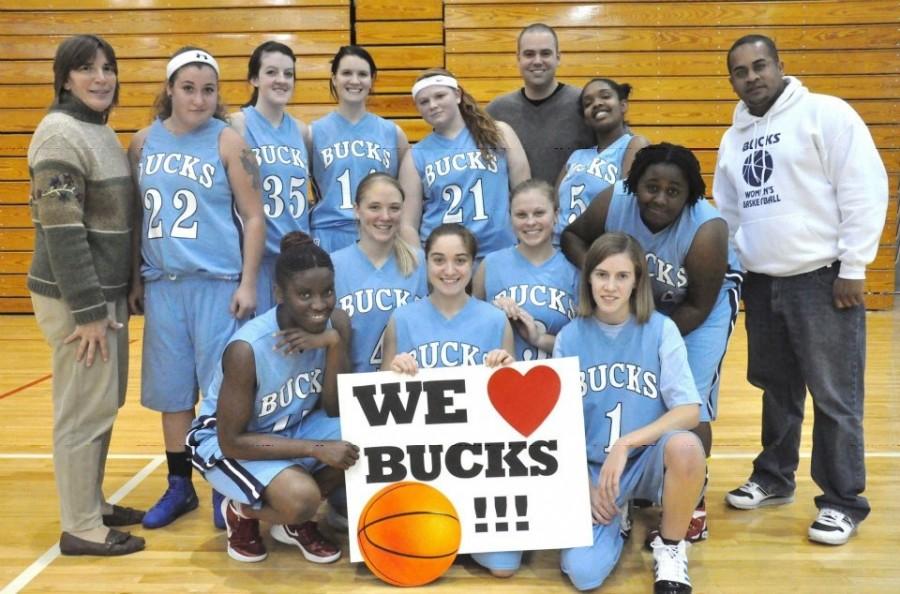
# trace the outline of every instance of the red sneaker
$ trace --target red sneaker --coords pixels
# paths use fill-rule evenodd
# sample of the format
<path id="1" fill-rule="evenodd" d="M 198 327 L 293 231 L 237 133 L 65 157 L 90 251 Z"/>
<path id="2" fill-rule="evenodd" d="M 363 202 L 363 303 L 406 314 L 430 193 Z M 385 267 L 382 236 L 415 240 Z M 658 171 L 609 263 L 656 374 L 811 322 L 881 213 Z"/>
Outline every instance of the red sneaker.
<path id="1" fill-rule="evenodd" d="M 707 514 L 705 506 L 705 499 L 703 499 L 694 511 L 686 534 L 683 539 L 691 543 L 696 543 L 707 539 L 708 535 Z M 659 528 L 649 530 L 645 542 L 645 548 L 651 551 L 651 543 L 660 533 Z"/>
<path id="2" fill-rule="evenodd" d="M 271 526 L 270 533 L 275 540 L 282 543 L 299 547 L 304 557 L 310 562 L 322 564 L 336 562 L 341 557 L 341 548 L 327 540 L 318 530 L 316 522 L 307 521 L 300 524 L 289 524 L 285 525 L 277 524 Z"/>
<path id="3" fill-rule="evenodd" d="M 234 560 L 244 562 L 259 562 L 267 558 L 267 552 L 260 533 L 258 520 L 241 517 L 230 499 L 224 498 L 221 505 L 222 515 L 225 520 L 227 535 L 227 553 Z"/>

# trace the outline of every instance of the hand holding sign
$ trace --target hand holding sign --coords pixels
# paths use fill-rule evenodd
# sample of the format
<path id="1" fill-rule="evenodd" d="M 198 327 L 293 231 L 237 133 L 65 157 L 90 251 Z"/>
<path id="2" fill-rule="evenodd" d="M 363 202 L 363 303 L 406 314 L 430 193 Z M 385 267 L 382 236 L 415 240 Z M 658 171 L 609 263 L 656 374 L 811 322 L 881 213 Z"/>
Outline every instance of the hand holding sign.
<path id="1" fill-rule="evenodd" d="M 542 365 L 531 368 L 524 376 L 514 368 L 503 368 L 494 372 L 488 381 L 487 390 L 491 403 L 504 420 L 524 437 L 530 436 L 544 421 L 556 405 L 560 392 L 560 379 L 556 372 L 548 366 Z"/>

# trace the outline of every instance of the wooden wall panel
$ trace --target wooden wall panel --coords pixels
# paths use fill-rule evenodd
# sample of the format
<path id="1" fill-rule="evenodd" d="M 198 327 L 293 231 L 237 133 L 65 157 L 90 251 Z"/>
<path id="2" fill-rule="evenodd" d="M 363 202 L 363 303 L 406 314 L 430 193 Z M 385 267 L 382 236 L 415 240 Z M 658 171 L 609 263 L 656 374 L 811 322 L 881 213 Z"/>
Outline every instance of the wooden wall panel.
<path id="1" fill-rule="evenodd" d="M 565 0 L 354 0 L 304 0 L 279 0 L 262 4 L 248 0 L 46 0 L 40 3 L 0 0 L 0 311 L 31 311 L 23 277 L 33 239 L 27 206 L 27 168 L 24 158 L 30 135 L 51 99 L 51 61 L 57 45 L 68 34 L 87 32 L 103 34 L 118 51 L 123 88 L 112 122 L 125 146 L 135 131 L 150 122 L 152 101 L 162 87 L 161 74 L 169 55 L 184 44 L 197 44 L 208 48 L 223 65 L 222 92 L 228 104 L 235 107 L 247 98 L 246 61 L 251 49 L 268 38 L 286 43 L 298 53 L 298 82 L 290 112 L 308 122 L 334 108 L 328 89 L 329 59 L 339 46 L 353 41 L 370 49 L 380 69 L 369 109 L 397 122 L 413 142 L 430 133 L 408 94 L 410 87 L 423 68 L 446 65 L 460 77 L 466 89 L 482 103 L 521 86 L 514 55 L 519 28 L 536 21 L 556 26 L 563 52 L 559 78 L 580 87 L 593 76 L 612 76 L 634 86 L 628 118 L 634 129 L 654 141 L 669 140 L 695 149 L 710 188 L 718 141 L 728 125 L 736 100 L 725 73 L 725 51 L 737 37 L 758 31 L 776 39 L 788 74 L 799 75 L 811 90 L 846 98 L 868 123 L 889 173 L 892 196 L 880 250 L 869 272 L 869 308 L 889 308 L 893 302 L 893 264 L 896 258 L 898 191 L 900 187 L 900 53 L 895 0 L 778 0 L 763 2 L 752 0 L 607 0 L 592 2 Z"/>
<path id="2" fill-rule="evenodd" d="M 736 38 L 751 33 L 764 33 L 776 40 L 787 74 L 798 75 L 812 91 L 836 95 L 848 100 L 869 125 L 890 176 L 892 197 L 877 259 L 869 269 L 868 289 L 879 296 L 868 306 L 886 307 L 892 303 L 897 236 L 897 193 L 900 176 L 900 138 L 897 127 L 900 114 L 900 30 L 897 26 L 897 4 L 892 1 L 835 0 L 791 1 L 667 1 L 611 0 L 599 2 L 575 2 L 564 0 L 445 0 L 446 65 L 481 103 L 522 86 L 514 57 L 519 29 L 532 22 L 542 22 L 555 27 L 563 54 L 557 76 L 570 84 L 582 86 L 592 77 L 606 75 L 634 86 L 627 118 L 634 130 L 657 142 L 664 140 L 685 145 L 696 151 L 710 190 L 718 144 L 732 117 L 736 99 L 727 79 L 725 53 Z"/>
<path id="3" fill-rule="evenodd" d="M 254 47 L 269 39 L 288 44 L 298 56 L 298 81 L 290 111 L 306 120 L 326 114 L 333 106 L 328 90 L 329 60 L 340 46 L 351 42 L 350 0 L 280 0 L 266 4 L 244 0 L 146 0 L 124 3 L 107 0 L 50 0 L 38 3 L 0 0 L 0 311 L 31 311 L 23 281 L 34 239 L 28 206 L 26 151 L 31 134 L 52 100 L 52 60 L 59 41 L 74 33 L 95 33 L 103 36 L 116 48 L 122 89 L 119 105 L 110 119 L 125 147 L 134 132 L 152 121 L 152 102 L 163 87 L 164 69 L 170 55 L 184 45 L 200 45 L 216 56 L 222 70 L 221 90 L 226 103 L 234 109 L 249 97 L 250 89 L 245 80 L 247 60 Z M 411 105 L 379 99 L 375 105 L 387 115 L 411 116 Z M 411 59 L 416 67 L 444 57 L 441 48 L 422 50 Z M 399 59 L 390 51 L 386 61 Z"/>

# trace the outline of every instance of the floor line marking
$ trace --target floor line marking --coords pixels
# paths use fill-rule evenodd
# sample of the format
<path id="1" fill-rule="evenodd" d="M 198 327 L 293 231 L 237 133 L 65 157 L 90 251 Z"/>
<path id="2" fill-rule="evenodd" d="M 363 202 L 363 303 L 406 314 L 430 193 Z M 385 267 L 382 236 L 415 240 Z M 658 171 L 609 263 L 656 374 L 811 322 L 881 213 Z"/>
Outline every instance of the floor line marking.
<path id="1" fill-rule="evenodd" d="M 53 454 L 49 453 L 0 453 L 0 459 L 52 459 Z M 128 459 L 151 460 L 160 456 L 155 454 L 108 454 L 106 459 L 130 460 Z"/>
<path id="2" fill-rule="evenodd" d="M 25 384 L 4 393 L 0 395 L 0 400 L 15 394 L 33 386 L 46 380 L 52 378 L 52 374 L 48 374 L 44 376 Z"/>
<path id="3" fill-rule="evenodd" d="M 60 556 L 58 542 L 45 552 L 27 568 L 1 590 L 0 594 L 16 594 L 22 590 L 56 559 Z M 144 467 L 108 498 L 109 503 L 116 504 L 135 488 L 148 476 L 153 472 L 167 459 L 163 456 L 154 456 Z"/>

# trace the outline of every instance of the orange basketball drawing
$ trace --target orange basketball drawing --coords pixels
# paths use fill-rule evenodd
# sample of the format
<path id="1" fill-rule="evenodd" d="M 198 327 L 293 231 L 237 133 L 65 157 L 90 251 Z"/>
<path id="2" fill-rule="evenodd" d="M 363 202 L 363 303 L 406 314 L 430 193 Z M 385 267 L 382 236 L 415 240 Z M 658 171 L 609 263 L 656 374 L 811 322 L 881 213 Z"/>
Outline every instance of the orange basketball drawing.
<path id="1" fill-rule="evenodd" d="M 407 481 L 388 485 L 370 498 L 358 520 L 358 542 L 360 551 L 368 568 L 379 578 L 389 584 L 406 587 L 423 585 L 438 579 L 450 566 L 456 557 L 461 538 L 460 522 L 454 506 L 442 492 L 427 484 Z"/>

